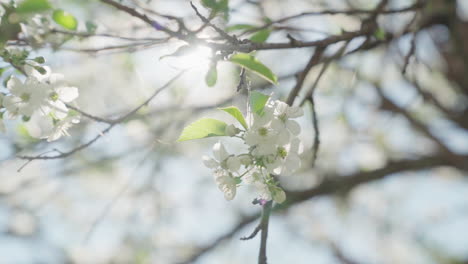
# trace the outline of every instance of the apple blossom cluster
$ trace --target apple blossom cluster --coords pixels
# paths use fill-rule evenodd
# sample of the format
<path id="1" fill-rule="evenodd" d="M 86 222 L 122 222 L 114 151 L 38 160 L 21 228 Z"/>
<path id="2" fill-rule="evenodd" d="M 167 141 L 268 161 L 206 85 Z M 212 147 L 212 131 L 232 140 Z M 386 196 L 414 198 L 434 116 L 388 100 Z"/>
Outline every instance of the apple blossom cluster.
<path id="1" fill-rule="evenodd" d="M 63 75 L 51 72 L 48 67 L 40 67 L 43 71 L 40 73 L 36 70 L 39 66 L 33 67 L 27 64 L 24 68 L 26 73 L 26 79 L 23 81 L 13 75 L 6 83 L 7 93 L 0 93 L 0 130 L 5 130 L 3 119 L 14 119 L 19 116 L 21 116 L 30 135 L 35 138 L 47 139 L 47 141 L 54 141 L 64 135 L 68 135 L 67 130 L 74 124 L 79 123 L 79 116 L 75 113 L 69 110 L 66 104 L 73 102 L 78 96 L 78 89 L 67 84 L 63 79 Z"/>
<path id="2" fill-rule="evenodd" d="M 214 177 L 215 181 L 227 200 L 231 200 L 235 197 L 237 188 L 242 183 L 254 186 L 258 192 L 260 201 L 268 201 L 273 200 L 278 203 L 282 203 L 286 198 L 285 192 L 278 186 L 275 176 L 289 176 L 301 167 L 301 161 L 299 155 L 299 146 L 301 142 L 298 138 L 301 129 L 299 124 L 293 119 L 304 115 L 301 107 L 291 107 L 285 103 L 278 100 L 274 101 L 270 99 L 261 111 L 249 113 L 249 124 L 244 130 L 233 125 L 226 126 L 225 135 L 233 137 L 239 137 L 248 147 L 248 152 L 236 155 L 228 153 L 222 142 L 216 143 L 213 148 L 213 157 L 203 156 L 204 165 L 214 170 Z"/>

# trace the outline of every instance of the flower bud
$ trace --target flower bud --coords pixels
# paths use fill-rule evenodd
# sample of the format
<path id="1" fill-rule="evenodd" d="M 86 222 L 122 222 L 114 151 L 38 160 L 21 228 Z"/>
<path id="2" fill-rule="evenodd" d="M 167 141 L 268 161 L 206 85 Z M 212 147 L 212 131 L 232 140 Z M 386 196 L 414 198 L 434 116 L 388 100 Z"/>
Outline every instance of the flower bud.
<path id="1" fill-rule="evenodd" d="M 240 132 L 240 129 L 239 129 L 233 125 L 232 124 L 227 126 L 226 127 L 225 131 L 226 135 L 231 137 L 234 136 Z"/>

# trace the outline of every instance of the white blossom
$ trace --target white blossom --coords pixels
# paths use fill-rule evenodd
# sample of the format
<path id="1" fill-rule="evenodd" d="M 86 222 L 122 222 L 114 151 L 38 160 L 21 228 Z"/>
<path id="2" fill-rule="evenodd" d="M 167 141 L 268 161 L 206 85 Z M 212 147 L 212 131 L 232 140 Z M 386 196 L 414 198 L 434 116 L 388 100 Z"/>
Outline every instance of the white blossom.
<path id="1" fill-rule="evenodd" d="M 233 125 L 226 126 L 226 135 L 231 136 L 238 135 L 249 148 L 248 152 L 237 155 L 229 154 L 221 142 L 217 142 L 213 148 L 213 158 L 204 155 L 203 160 L 205 166 L 214 170 L 215 181 L 218 187 L 224 194 L 226 199 L 230 200 L 234 198 L 239 183 L 243 182 L 254 187 L 260 199 L 280 203 L 286 201 L 286 195 L 277 182 L 275 175 L 285 176 L 292 174 L 300 168 L 301 164 L 299 153 L 300 141 L 297 137 L 301 130 L 299 123 L 292 119 L 302 116 L 304 111 L 299 107 L 291 107 L 284 102 L 269 100 L 261 112 L 249 113 L 247 122 L 249 125 L 244 132 Z M 244 169 L 240 168 L 242 163 Z"/>
<path id="2" fill-rule="evenodd" d="M 35 138 L 46 139 L 50 142 L 58 139 L 64 136 L 69 136 L 68 129 L 75 124 L 79 123 L 79 116 L 68 116 L 63 119 L 59 120 L 54 120 L 51 116 L 47 115 L 43 115 L 39 112 L 35 112 L 31 117 L 29 121 L 25 123 L 25 125 L 30 135 Z"/>
<path id="3" fill-rule="evenodd" d="M 62 34 L 56 34 L 51 32 L 54 28 L 49 18 L 42 15 L 36 15 L 24 23 L 20 23 L 21 29 L 24 36 L 28 41 L 32 47 L 40 47 L 47 43 L 49 43 L 56 47 L 62 44 L 66 40 L 66 36 Z"/>
<path id="4" fill-rule="evenodd" d="M 219 168 L 228 171 L 235 172 L 239 170 L 241 164 L 239 158 L 233 155 L 229 155 L 224 146 L 221 142 L 218 142 L 214 145 L 213 150 L 213 154 L 215 158 L 216 159 L 213 159 L 207 156 L 203 156 L 203 161 L 206 167 L 211 168 Z"/>
<path id="5" fill-rule="evenodd" d="M 217 183 L 218 187 L 224 194 L 225 199 L 227 200 L 231 200 L 235 197 L 236 193 L 237 184 L 236 179 L 235 179 L 225 171 L 223 170 L 218 170 L 214 172 L 215 180 L 216 184 Z"/>
<path id="6" fill-rule="evenodd" d="M 277 153 L 273 160 L 266 159 L 265 163 L 267 168 L 270 173 L 277 175 L 281 175 L 285 176 L 289 175 L 293 173 L 299 169 L 301 165 L 301 161 L 298 153 L 299 149 L 300 139 L 294 138 L 290 143 L 284 146 L 279 146 L 277 149 Z"/>
<path id="7" fill-rule="evenodd" d="M 44 67 L 45 74 L 40 73 L 33 68 L 39 66 L 32 63 L 25 67 L 26 79 L 24 82 L 13 76 L 7 83 L 8 93 L 2 97 L 1 103 L 10 117 L 21 115 L 30 121 L 25 123 L 29 133 L 32 137 L 44 139 L 51 141 L 56 140 L 65 135 L 68 135 L 68 129 L 74 124 L 79 123 L 79 117 L 70 115 L 66 104 L 75 100 L 79 95 L 77 87 L 68 86 L 64 80 L 63 75 L 54 73 L 48 67 Z"/>
<path id="8" fill-rule="evenodd" d="M 22 115 L 30 117 L 34 111 L 40 111 L 44 113 L 44 114 L 48 114 L 50 108 L 48 107 L 47 102 L 48 95 L 50 87 L 44 84 L 39 82 L 33 78 L 28 78 L 24 83 L 13 75 L 7 83 L 7 88 L 9 89 L 10 95 L 6 96 L 3 103 L 4 107 L 8 110 L 10 114 L 15 115 Z"/>
<path id="9" fill-rule="evenodd" d="M 281 127 L 287 129 L 292 135 L 297 136 L 300 132 L 300 125 L 295 121 L 289 119 L 299 117 L 303 115 L 303 110 L 299 107 L 291 107 L 285 103 L 280 101 L 276 101 L 274 113 L 277 118 L 273 122 L 272 126 Z"/>

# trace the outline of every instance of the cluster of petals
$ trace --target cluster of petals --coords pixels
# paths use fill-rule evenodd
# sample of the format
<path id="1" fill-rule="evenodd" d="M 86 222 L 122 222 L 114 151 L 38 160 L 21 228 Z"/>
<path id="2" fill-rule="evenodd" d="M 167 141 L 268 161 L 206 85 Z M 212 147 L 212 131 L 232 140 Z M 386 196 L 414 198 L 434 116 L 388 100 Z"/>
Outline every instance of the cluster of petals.
<path id="1" fill-rule="evenodd" d="M 254 186 L 258 194 L 258 198 L 265 200 L 273 200 L 278 203 L 282 203 L 286 198 L 285 192 L 278 186 L 274 176 L 284 176 L 291 175 L 300 168 L 301 164 L 299 153 L 300 141 L 298 137 L 301 129 L 299 123 L 293 119 L 303 116 L 303 110 L 299 107 L 292 107 L 283 102 L 270 100 L 260 113 L 250 113 L 248 120 L 248 128 L 243 130 L 232 125 L 227 126 L 226 135 L 240 137 L 248 147 L 248 152 L 237 155 L 228 153 L 222 142 L 217 142 L 213 148 L 213 157 L 203 156 L 204 165 L 213 170 L 215 181 L 227 200 L 231 200 L 235 197 L 237 188 L 243 183 Z"/>
<path id="2" fill-rule="evenodd" d="M 32 67 L 26 67 L 27 78 L 23 81 L 14 76 L 10 78 L 7 84 L 8 93 L 0 97 L 0 104 L 4 109 L 1 114 L 13 119 L 17 116 L 22 116 L 29 133 L 32 137 L 39 138 L 43 138 L 52 141 L 57 139 L 64 135 L 68 135 L 67 130 L 73 124 L 79 122 L 79 118 L 70 114 L 66 104 L 70 103 L 78 97 L 78 89 L 65 83 L 63 75 L 51 72 L 49 68 L 44 67 L 46 72 L 42 74 L 37 71 Z"/>

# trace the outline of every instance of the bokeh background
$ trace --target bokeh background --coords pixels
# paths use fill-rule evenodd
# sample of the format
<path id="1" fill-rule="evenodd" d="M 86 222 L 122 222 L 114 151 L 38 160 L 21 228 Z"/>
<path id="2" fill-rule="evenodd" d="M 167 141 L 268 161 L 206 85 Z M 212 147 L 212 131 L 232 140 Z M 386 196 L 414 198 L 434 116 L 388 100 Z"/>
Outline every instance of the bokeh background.
<path id="1" fill-rule="evenodd" d="M 70 40 L 57 49 L 46 46 L 33 51 L 45 57 L 53 71 L 63 73 L 68 82 L 79 88 L 78 108 L 96 116 L 115 117 L 134 108 L 184 68 L 186 73 L 128 121 L 118 125 L 95 144 L 67 158 L 47 161 L 32 161 L 19 171 L 25 161 L 15 157 L 20 154 L 37 154 L 53 149 L 68 150 L 98 135 L 107 126 L 85 118 L 70 131 L 71 136 L 52 143 L 32 139 L 18 121 L 6 121 L 7 132 L 0 135 L 0 263 L 182 263 L 193 259 L 194 263 L 256 263 L 260 238 L 247 241 L 238 240 L 255 229 L 257 222 L 248 219 L 262 210 L 251 203 L 257 194 L 247 186 L 241 187 L 234 201 L 226 201 L 214 182 L 210 170 L 203 166 L 201 155 L 211 155 L 211 146 L 219 139 L 215 138 L 183 142 L 175 142 L 184 126 L 201 117 L 214 117 L 234 124 L 234 119 L 215 108 L 234 104 L 245 112 L 246 91 L 236 92 L 239 68 L 227 62 L 219 62 L 218 83 L 208 88 L 204 81 L 211 52 L 205 47 L 198 47 L 189 55 L 160 58 L 171 53 L 184 43 L 177 40 L 138 46 L 130 41 L 104 37 L 83 37 Z M 397 160 L 439 155 L 441 144 L 468 164 L 467 102 L 466 89 L 451 65 L 462 53 L 453 52 L 453 24 L 436 23 L 421 30 L 416 36 L 414 56 L 410 58 L 405 75 L 401 71 L 415 34 L 398 35 L 413 18 L 414 12 L 379 15 L 379 27 L 395 38 L 374 48 L 354 53 L 332 61 L 317 85 L 315 101 L 320 130 L 320 146 L 315 167 L 311 166 L 314 135 L 310 105 L 304 106 L 305 116 L 301 118 L 303 150 L 301 171 L 292 176 L 279 178 L 287 191 L 308 190 L 327 180 L 378 170 Z M 416 170 L 389 173 L 386 177 L 347 188 L 343 187 L 294 204 L 272 214 L 267 252 L 269 263 L 324 263 L 403 264 L 468 263 L 468 190 L 467 171 L 447 163 Z M 214 19 L 220 27 L 238 24 L 263 25 L 265 17 L 273 20 L 307 11 L 362 9 L 372 10 L 379 2 L 368 0 L 260 0 L 256 1 L 230 0 L 230 20 Z M 164 34 L 146 26 L 137 19 L 97 1 L 56 0 L 51 2 L 77 16 L 80 31 L 85 31 L 84 21 L 91 20 L 98 26 L 97 32 L 137 38 L 164 37 Z M 286 42 L 288 33 L 300 40 L 318 40 L 342 32 L 359 30 L 363 15 L 320 15 L 306 16 L 275 25 L 267 42 Z M 296 81 L 295 75 L 303 70 L 315 48 L 258 51 L 255 55 L 279 76 L 279 85 L 274 86 L 253 75 L 248 75 L 253 87 L 284 101 Z M 129 0 L 123 3 L 154 16 L 150 11 L 181 17 L 190 29 L 202 25 L 186 0 L 137 1 Z M 468 1 L 429 1 L 432 8 L 420 12 L 418 19 L 445 12 L 438 4 L 450 5 L 456 10 L 454 18 L 467 35 Z M 396 111 L 398 107 L 423 124 L 433 138 L 422 132 L 406 115 Z M 313 67 L 303 87 L 311 87 L 320 72 L 321 67 Z M 409 0 L 391 0 L 388 9 L 403 8 L 415 3 Z M 233 152 L 243 147 L 237 139 L 226 139 L 227 149 Z M 366 39 L 357 37 L 348 44 L 347 52 L 357 47 Z M 325 55 L 333 55 L 344 43 L 337 43 L 325 49 Z M 421 90 L 435 98 L 440 107 L 422 95 Z M 210 37 L 215 34 L 209 28 L 201 36 Z M 173 21 L 160 19 L 165 26 L 173 26 Z M 105 48 L 118 45 L 130 45 L 123 48 Z M 207 12 L 195 1 L 203 13 Z"/>

